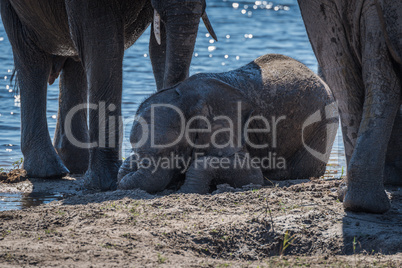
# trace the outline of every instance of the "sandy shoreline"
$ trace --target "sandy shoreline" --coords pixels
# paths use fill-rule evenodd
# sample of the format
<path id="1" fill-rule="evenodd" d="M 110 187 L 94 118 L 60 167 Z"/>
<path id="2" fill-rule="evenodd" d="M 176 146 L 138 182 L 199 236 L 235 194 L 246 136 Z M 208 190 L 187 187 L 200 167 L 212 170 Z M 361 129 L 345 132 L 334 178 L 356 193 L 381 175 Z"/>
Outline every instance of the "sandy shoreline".
<path id="1" fill-rule="evenodd" d="M 0 264 L 7 266 L 36 265 L 41 266 L 89 266 L 93 264 L 110 267 L 117 266 L 154 266 L 158 265 L 190 267 L 208 266 L 217 267 L 245 267 L 308 264 L 319 267 L 328 264 L 339 266 L 359 266 L 378 264 L 399 267 L 402 263 L 402 193 L 396 188 L 387 188 L 392 200 L 392 210 L 382 215 L 344 212 L 341 204 L 336 197 L 336 190 L 340 180 L 289 181 L 277 186 L 258 189 L 240 190 L 222 186 L 221 193 L 205 195 L 183 194 L 151 195 L 141 190 L 98 193 L 80 191 L 80 178 L 67 178 L 63 180 L 48 181 L 35 179 L 12 185 L 0 184 L 0 191 L 15 189 L 30 191 L 57 191 L 72 195 L 62 200 L 21 210 L 0 212 Z"/>

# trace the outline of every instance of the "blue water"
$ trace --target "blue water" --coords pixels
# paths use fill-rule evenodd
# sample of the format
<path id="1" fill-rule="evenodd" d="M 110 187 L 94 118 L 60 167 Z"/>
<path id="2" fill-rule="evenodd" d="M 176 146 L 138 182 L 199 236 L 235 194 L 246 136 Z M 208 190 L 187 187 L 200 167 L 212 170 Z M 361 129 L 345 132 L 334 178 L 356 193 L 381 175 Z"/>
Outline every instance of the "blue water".
<path id="1" fill-rule="evenodd" d="M 0 193 L 0 211 L 14 210 L 19 209 L 28 208 L 33 206 L 37 206 L 41 204 L 45 204 L 57 200 L 63 199 L 63 195 L 56 193 Z"/>
<path id="2" fill-rule="evenodd" d="M 193 74 L 201 72 L 221 72 L 231 70 L 246 64 L 259 56 L 269 53 L 278 53 L 290 56 L 302 62 L 314 71 L 317 71 L 317 64 L 307 36 L 296 0 L 252 1 L 207 0 L 207 12 L 220 42 L 215 42 L 209 35 L 201 21 L 190 72 Z M 10 83 L 10 77 L 13 67 L 12 50 L 2 24 L 0 22 L 0 168 L 8 168 L 23 156 L 20 150 L 20 107 L 19 98 Z M 140 102 L 147 96 L 155 91 L 155 84 L 148 52 L 149 28 L 140 39 L 130 48 L 126 51 L 123 66 L 123 115 L 127 122 L 125 129 L 125 147 L 129 147 L 128 138 L 131 125 L 130 120 L 133 116 Z M 48 90 L 47 114 L 49 129 L 52 138 L 55 128 L 57 111 L 58 107 L 58 80 Z M 331 155 L 329 170 L 334 174 L 339 173 L 345 164 L 342 141 L 339 135 Z"/>

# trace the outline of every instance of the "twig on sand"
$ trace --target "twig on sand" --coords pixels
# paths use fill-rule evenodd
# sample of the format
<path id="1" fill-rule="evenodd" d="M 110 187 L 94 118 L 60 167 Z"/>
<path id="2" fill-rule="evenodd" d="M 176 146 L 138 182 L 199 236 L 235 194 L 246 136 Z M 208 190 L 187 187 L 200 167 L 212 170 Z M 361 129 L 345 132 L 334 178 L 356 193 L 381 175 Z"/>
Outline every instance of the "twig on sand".
<path id="1" fill-rule="evenodd" d="M 271 210 L 268 202 L 268 200 L 266 197 L 266 207 L 265 212 L 266 216 L 268 211 L 269 212 L 271 223 L 273 233 L 275 233 L 274 227 L 274 223 Z"/>
<path id="2" fill-rule="evenodd" d="M 258 219 L 261 215 L 265 213 L 264 222 L 265 220 L 265 219 L 268 215 L 269 212 L 270 220 L 270 224 L 272 227 L 272 232 L 275 233 L 273 217 L 272 216 L 272 212 L 269 205 L 268 200 L 268 198 L 265 198 L 266 203 L 265 210 L 259 214 L 256 218 Z"/>

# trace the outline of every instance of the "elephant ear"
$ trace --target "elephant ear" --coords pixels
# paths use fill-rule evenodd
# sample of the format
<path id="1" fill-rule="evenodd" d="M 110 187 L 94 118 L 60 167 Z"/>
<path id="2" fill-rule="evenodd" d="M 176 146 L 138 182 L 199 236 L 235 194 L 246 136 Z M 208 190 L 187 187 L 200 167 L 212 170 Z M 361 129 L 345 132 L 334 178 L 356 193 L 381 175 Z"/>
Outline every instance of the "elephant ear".
<path id="1" fill-rule="evenodd" d="M 250 112 L 253 108 L 253 106 L 244 92 L 244 91 L 219 79 L 208 77 L 193 76 L 175 87 L 176 93 L 183 98 L 183 106 L 187 106 L 184 109 L 188 111 L 188 115 L 192 116 L 197 115 L 219 116 L 220 115 L 235 115 L 237 116 L 240 111 L 242 118 L 242 122 L 250 116 Z"/>
<path id="2" fill-rule="evenodd" d="M 221 80 L 215 79 L 209 79 L 207 82 L 208 85 L 213 88 L 219 89 L 219 93 L 222 95 L 225 100 L 225 112 L 229 114 L 235 115 L 235 121 L 238 122 L 239 118 L 241 124 L 235 126 L 235 131 L 238 131 L 238 127 L 242 128 L 241 129 L 241 148 L 245 148 L 245 138 L 243 134 L 246 122 L 255 114 L 255 110 L 258 107 L 252 103 L 247 93 L 256 89 L 252 88 L 240 89 Z"/>
<path id="3" fill-rule="evenodd" d="M 387 45 L 392 56 L 397 63 L 402 64 L 402 1 L 390 0 L 376 0 L 376 4 L 379 16 L 380 21 L 384 34 Z"/>
<path id="4" fill-rule="evenodd" d="M 220 109 L 230 114 L 234 114 L 236 112 L 240 112 L 243 118 L 244 119 L 249 116 L 249 112 L 252 110 L 253 106 L 245 93 L 245 89 L 241 89 L 233 85 L 226 83 L 225 81 L 214 78 L 207 78 L 202 80 L 205 88 L 208 93 L 206 97 L 208 103 L 218 103 Z M 242 104 L 239 108 L 238 104 Z M 238 114 L 236 113 L 236 117 Z"/>
<path id="5" fill-rule="evenodd" d="M 233 153 L 243 147 L 244 143 L 243 135 L 239 137 L 238 133 L 244 134 L 243 133 L 244 124 L 250 116 L 253 110 L 253 106 L 242 90 L 221 80 L 213 78 L 207 78 L 198 78 L 193 80 L 194 84 L 197 85 L 197 90 L 200 94 L 202 99 L 198 104 L 192 115 L 201 115 L 209 118 L 212 125 L 212 132 L 215 133 L 219 132 L 222 134 L 215 136 L 218 144 L 225 144 L 233 137 L 233 146 L 228 146 L 231 148 L 209 148 L 211 149 L 210 153 L 214 154 L 215 150 L 220 151 L 224 150 L 228 154 Z M 197 141 L 203 144 L 210 142 L 211 134 L 207 133 L 203 134 L 197 136 Z M 233 136 L 229 135 L 231 133 L 227 129 L 232 129 Z M 199 128 L 206 128 L 203 126 Z"/>

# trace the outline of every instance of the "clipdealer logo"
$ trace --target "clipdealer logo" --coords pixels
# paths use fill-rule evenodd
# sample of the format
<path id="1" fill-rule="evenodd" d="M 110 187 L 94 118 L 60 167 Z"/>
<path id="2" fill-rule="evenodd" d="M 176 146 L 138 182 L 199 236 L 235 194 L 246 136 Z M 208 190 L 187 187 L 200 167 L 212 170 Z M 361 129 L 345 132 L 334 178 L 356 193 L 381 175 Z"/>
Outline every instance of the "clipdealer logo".
<path id="1" fill-rule="evenodd" d="M 316 158 L 323 162 L 327 162 L 328 159 L 331 152 L 331 146 L 329 146 L 332 141 L 328 137 L 334 136 L 336 135 L 332 135 L 337 132 L 338 126 L 338 117 L 339 119 L 338 108 L 335 101 L 325 107 L 325 114 L 323 118 L 320 109 L 308 117 L 305 121 L 302 126 L 302 141 L 305 148 L 308 152 Z M 304 135 L 304 130 L 309 126 L 315 123 L 319 122 L 324 120 L 335 121 L 337 122 L 327 123 L 326 126 L 327 136 L 326 141 L 325 139 L 326 145 L 326 150 L 323 154 L 317 151 L 307 145 Z M 335 119 L 337 120 L 330 120 Z"/>
<path id="2" fill-rule="evenodd" d="M 66 116 L 64 127 L 67 139 L 75 146 L 81 148 L 107 147 L 116 148 L 125 142 L 135 150 L 140 149 L 145 146 L 155 149 L 161 149 L 172 148 L 183 140 L 194 149 L 205 149 L 212 148 L 217 149 L 249 147 L 255 149 L 267 149 L 267 159 L 260 159 L 259 165 L 264 165 L 264 161 L 277 168 L 286 167 L 285 159 L 273 151 L 279 146 L 277 136 L 278 125 L 283 124 L 287 116 L 273 116 L 269 118 L 259 115 L 250 115 L 243 123 L 242 108 L 242 102 L 237 102 L 236 116 L 218 115 L 214 116 L 196 115 L 186 120 L 186 116 L 180 108 L 170 104 L 150 104 L 150 123 L 138 114 L 133 118 L 125 118 L 107 114 L 115 111 L 115 105 L 111 104 L 106 107 L 106 103 L 102 102 L 98 104 L 81 104 L 72 108 Z M 333 119 L 338 119 L 338 109 L 335 101 L 325 107 L 325 112 L 323 116 L 320 110 L 313 113 L 305 120 L 302 126 L 302 143 L 306 150 L 313 156 L 321 161 L 326 162 L 331 151 L 330 138 L 338 128 L 338 121 Z M 71 126 L 74 115 L 82 109 L 98 111 L 98 122 L 99 140 L 85 143 L 78 140 L 74 137 Z M 326 124 L 327 131 L 326 148 L 324 153 L 319 152 L 309 146 L 305 139 L 304 134 L 306 127 L 324 120 L 331 122 Z M 155 128 L 159 114 L 172 113 L 176 113 L 177 122 L 180 126 L 179 131 L 170 136 L 175 140 L 165 139 L 166 143 L 157 143 L 159 133 Z M 128 138 L 123 139 L 123 125 L 127 126 L 130 124 L 136 125 L 140 132 L 136 135 L 137 142 L 130 142 Z M 256 134 L 261 135 L 271 135 L 271 139 L 265 143 L 257 144 L 250 140 L 250 134 Z M 210 139 L 203 144 L 194 143 L 192 138 L 195 134 L 209 135 Z M 249 163 L 259 162 L 249 155 L 245 157 Z M 259 128 L 252 128 L 252 122 L 258 121 Z M 223 141 L 217 137 L 223 133 L 227 138 Z M 116 144 L 116 135 L 120 135 L 118 144 Z M 159 163 L 164 159 L 159 159 L 152 162 Z M 280 167 L 276 166 L 273 162 L 280 163 Z M 188 163 L 183 158 L 182 163 Z M 108 121 L 108 130 L 105 125 Z M 274 162 L 273 157 L 279 161 Z"/>

